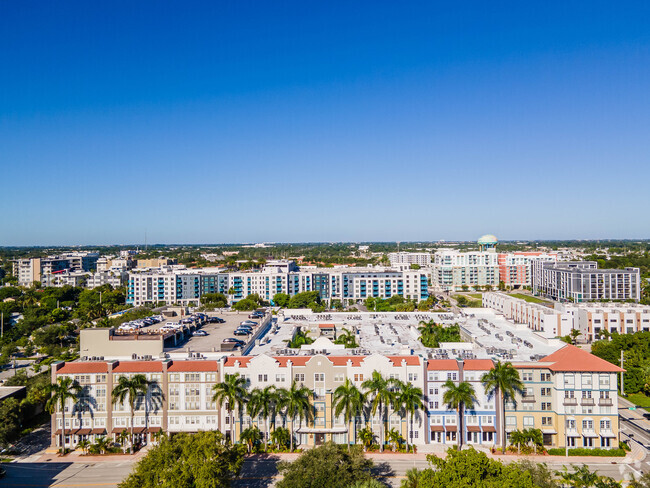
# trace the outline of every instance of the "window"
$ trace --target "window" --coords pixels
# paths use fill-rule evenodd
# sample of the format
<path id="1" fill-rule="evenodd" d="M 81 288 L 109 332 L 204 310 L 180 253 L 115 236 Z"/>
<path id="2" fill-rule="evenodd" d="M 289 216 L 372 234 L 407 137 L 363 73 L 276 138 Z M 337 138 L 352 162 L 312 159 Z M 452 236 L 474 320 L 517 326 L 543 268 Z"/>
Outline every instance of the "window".
<path id="1" fill-rule="evenodd" d="M 525 372 L 523 373 L 522 374 L 522 380 L 525 381 L 533 381 L 533 373 L 531 372 Z"/>
<path id="2" fill-rule="evenodd" d="M 343 374 L 336 374 L 334 377 L 334 382 L 343 382 L 345 379 L 345 375 Z"/>
<path id="3" fill-rule="evenodd" d="M 305 381 L 305 377 L 304 373 L 299 373 L 295 374 L 295 381 L 298 382 L 303 382 Z"/>
<path id="4" fill-rule="evenodd" d="M 516 417 L 514 416 L 506 416 L 506 425 L 511 426 L 516 426 L 517 422 L 516 421 Z"/>
<path id="5" fill-rule="evenodd" d="M 530 416 L 524 416 L 523 419 L 523 423 L 524 427 L 533 427 L 534 425 L 534 417 Z"/>
<path id="6" fill-rule="evenodd" d="M 200 381 L 200 373 L 189 373 L 184 376 L 186 382 L 196 382 Z"/>
<path id="7" fill-rule="evenodd" d="M 259 374 L 258 377 L 258 382 L 267 382 L 268 380 L 268 375 L 266 374 Z"/>
<path id="8" fill-rule="evenodd" d="M 362 382 L 364 381 L 364 377 L 363 374 L 354 374 L 354 381 L 357 382 Z"/>
<path id="9" fill-rule="evenodd" d="M 609 420 L 601 420 L 600 423 L 600 429 L 603 430 L 610 430 L 611 428 L 611 421 Z"/>
<path id="10" fill-rule="evenodd" d="M 285 382 L 285 378 L 286 378 L 285 374 L 276 374 L 275 381 L 278 382 Z"/>
<path id="11" fill-rule="evenodd" d="M 541 388 L 541 396 L 551 396 L 551 388 Z"/>
<path id="12" fill-rule="evenodd" d="M 583 390 L 582 393 L 582 397 L 583 399 L 587 399 L 591 398 L 592 392 L 591 390 Z"/>
<path id="13" fill-rule="evenodd" d="M 457 373 L 455 372 L 449 372 L 451 373 L 447 373 L 447 379 L 449 380 L 456 381 L 457 379 Z"/>
<path id="14" fill-rule="evenodd" d="M 552 417 L 542 417 L 541 422 L 543 427 L 544 426 L 551 426 L 552 424 Z"/>
<path id="15" fill-rule="evenodd" d="M 592 384 L 592 375 L 590 374 L 583 374 L 581 380 L 583 389 L 584 388 L 591 388 Z"/>
<path id="16" fill-rule="evenodd" d="M 412 382 L 417 381 L 418 377 L 417 373 L 410 373 L 409 372 L 408 377 L 409 382 Z"/>
<path id="17" fill-rule="evenodd" d="M 314 381 L 317 382 L 323 382 L 325 381 L 325 377 L 324 373 L 315 373 L 314 376 Z"/>
<path id="18" fill-rule="evenodd" d="M 551 380 L 551 374 L 549 373 L 541 373 L 541 381 L 544 382 L 550 382 Z"/>
<path id="19" fill-rule="evenodd" d="M 593 420 L 583 420 L 582 422 L 582 426 L 583 430 L 593 430 Z"/>
<path id="20" fill-rule="evenodd" d="M 552 410 L 551 403 L 549 402 L 543 402 L 542 401 L 541 406 L 542 411 L 550 411 Z"/>
<path id="21" fill-rule="evenodd" d="M 565 388 L 573 388 L 575 384 L 575 378 L 574 374 L 565 373 L 564 376 L 564 384 Z"/>
<path id="22" fill-rule="evenodd" d="M 600 398 L 603 399 L 609 399 L 610 397 L 610 392 L 608 391 L 600 391 Z"/>

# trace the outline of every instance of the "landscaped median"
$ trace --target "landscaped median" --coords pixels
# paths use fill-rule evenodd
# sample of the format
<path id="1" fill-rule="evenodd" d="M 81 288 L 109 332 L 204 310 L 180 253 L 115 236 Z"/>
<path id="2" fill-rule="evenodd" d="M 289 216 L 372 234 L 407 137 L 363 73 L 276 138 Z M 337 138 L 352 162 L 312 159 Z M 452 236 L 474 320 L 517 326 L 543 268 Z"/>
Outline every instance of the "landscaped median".
<path id="1" fill-rule="evenodd" d="M 594 449 L 578 448 L 568 449 L 568 456 L 581 456 L 585 457 L 589 456 L 602 457 L 625 457 L 628 452 L 623 449 Z M 555 448 L 547 450 L 548 455 L 559 456 L 565 456 L 567 451 L 563 448 Z"/>

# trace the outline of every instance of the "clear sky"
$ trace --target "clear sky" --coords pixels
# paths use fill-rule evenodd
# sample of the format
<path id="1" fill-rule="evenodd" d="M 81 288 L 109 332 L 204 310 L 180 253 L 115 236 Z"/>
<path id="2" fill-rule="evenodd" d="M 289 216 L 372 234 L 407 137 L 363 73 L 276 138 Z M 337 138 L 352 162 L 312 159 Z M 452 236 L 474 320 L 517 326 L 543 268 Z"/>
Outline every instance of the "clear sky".
<path id="1" fill-rule="evenodd" d="M 650 238 L 650 2 L 579 1 L 507 2 L 193 1 L 0 1 L 0 245 L 105 244 L 143 242 L 146 230 L 149 243 L 189 243 L 473 239 L 490 232 L 502 239 Z"/>

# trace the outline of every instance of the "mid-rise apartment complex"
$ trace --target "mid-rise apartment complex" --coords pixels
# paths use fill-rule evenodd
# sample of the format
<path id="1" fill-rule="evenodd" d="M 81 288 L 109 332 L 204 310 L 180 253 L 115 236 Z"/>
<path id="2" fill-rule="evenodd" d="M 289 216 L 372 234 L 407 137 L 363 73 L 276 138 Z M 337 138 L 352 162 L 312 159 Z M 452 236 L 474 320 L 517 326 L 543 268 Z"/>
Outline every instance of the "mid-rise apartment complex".
<path id="1" fill-rule="evenodd" d="M 532 268 L 532 289 L 534 294 L 559 301 L 584 302 L 584 301 L 631 300 L 638 301 L 640 297 L 640 272 L 638 268 L 613 269 L 598 269 L 597 263 L 592 261 L 553 262 L 534 261 Z"/>
<path id="2" fill-rule="evenodd" d="M 271 301 L 277 292 L 292 295 L 307 291 L 318 291 L 322 300 L 329 301 L 337 298 L 346 302 L 363 300 L 369 297 L 389 298 L 395 295 L 400 295 L 407 299 L 422 300 L 428 298 L 428 276 L 425 271 L 415 270 L 400 271 L 389 268 L 358 268 L 340 267 L 336 268 L 296 267 L 292 261 L 271 261 L 261 271 L 249 272 L 229 272 L 219 268 L 188 269 L 183 267 L 167 267 L 129 272 L 127 302 L 137 306 L 147 303 L 186 304 L 198 302 L 203 294 L 219 292 L 230 296 L 234 302 L 256 293 L 265 301 Z"/>
<path id="3" fill-rule="evenodd" d="M 567 346 L 537 362 L 515 363 L 526 387 L 525 394 L 506 406 L 505 419 L 501 418 L 495 397 L 485 392 L 481 379 L 493 366 L 492 359 L 429 359 L 414 355 L 354 355 L 224 356 L 217 360 L 90 361 L 54 364 L 52 371 L 52 380 L 68 375 L 82 385 L 82 394 L 75 400 L 69 400 L 65 407 L 66 446 L 74 446 L 83 439 L 93 440 L 100 436 L 114 436 L 131 427 L 131 414 L 128 403 L 114 402 L 110 392 L 121 375 L 144 374 L 151 383 L 148 393 L 137 399 L 133 427 L 139 442 L 148 443 L 157 432 L 190 432 L 217 429 L 237 440 L 243 429 L 255 424 L 265 436 L 271 424 L 293 428 L 298 443 L 304 446 L 314 446 L 330 440 L 339 443 L 357 443 L 357 432 L 368 425 L 379 437 L 383 418 L 366 412 L 347 423 L 342 416 L 336 416 L 332 407 L 333 392 L 348 379 L 358 387 L 376 371 L 386 377 L 410 383 L 423 391 L 424 408 L 411 421 L 400 408 L 389 407 L 384 421 L 384 432 L 394 429 L 415 444 L 457 444 L 462 427 L 464 437 L 469 444 L 491 447 L 499 444 L 504 421 L 506 432 L 527 428 L 540 428 L 544 435 L 544 444 L 550 447 L 617 447 L 618 437 L 616 375 L 621 369 L 573 346 Z M 245 409 L 233 408 L 213 402 L 213 387 L 231 373 L 245 377 L 248 390 L 270 386 L 289 388 L 294 383 L 305 386 L 312 392 L 313 420 L 291 419 L 280 410 L 274 419 L 251 417 Z M 464 422 L 459 425 L 457 413 L 442 401 L 446 380 L 470 382 L 476 393 L 476 403 L 464 412 Z M 52 414 L 52 444 L 58 445 L 63 426 L 61 411 Z"/>
<path id="4" fill-rule="evenodd" d="M 429 267 L 431 264 L 431 254 L 427 252 L 396 252 L 394 253 L 389 253 L 388 256 L 391 266 L 406 264 L 410 265 L 414 264 L 418 265 L 422 267 Z"/>
<path id="5" fill-rule="evenodd" d="M 556 310 L 571 317 L 573 324 L 573 328 L 579 330 L 582 335 L 577 339 L 590 342 L 603 337 L 607 334 L 632 334 L 638 332 L 650 332 L 650 306 L 637 304 L 608 302 L 600 303 L 595 302 L 587 303 L 564 303 L 555 304 Z"/>
<path id="6" fill-rule="evenodd" d="M 27 287 L 32 285 L 34 282 L 39 281 L 45 286 L 50 286 L 53 275 L 66 271 L 89 271 L 96 268 L 99 253 L 93 252 L 72 252 L 54 256 L 50 256 L 42 258 L 34 258 L 18 259 L 13 262 L 13 274 L 17 277 L 19 285 Z"/>

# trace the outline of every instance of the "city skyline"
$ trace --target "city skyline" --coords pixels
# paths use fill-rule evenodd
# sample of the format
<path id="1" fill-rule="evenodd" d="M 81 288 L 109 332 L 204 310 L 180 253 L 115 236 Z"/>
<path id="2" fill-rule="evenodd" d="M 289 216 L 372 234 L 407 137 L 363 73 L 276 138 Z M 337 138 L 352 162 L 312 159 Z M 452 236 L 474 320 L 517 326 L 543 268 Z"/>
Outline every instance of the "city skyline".
<path id="1" fill-rule="evenodd" d="M 511 2 L 496 5 L 474 2 L 461 7 L 436 3 L 414 3 L 397 9 L 392 3 L 305 5 L 295 1 L 263 6 L 256 3 L 119 3 L 109 6 L 72 2 L 54 5 L 37 1 L 0 5 L 0 40 L 6 47 L 0 58 L 9 75 L 0 79 L 0 156 L 5 184 L 0 199 L 4 225 L 0 245 L 93 245 L 144 241 L 160 243 L 241 242 L 340 242 L 470 240 L 489 232 L 504 240 L 647 239 L 647 195 L 641 183 L 650 177 L 650 100 L 646 88 L 650 79 L 650 34 L 645 25 L 650 5 L 631 1 L 623 8 L 604 2 L 546 3 L 540 7 Z"/>

